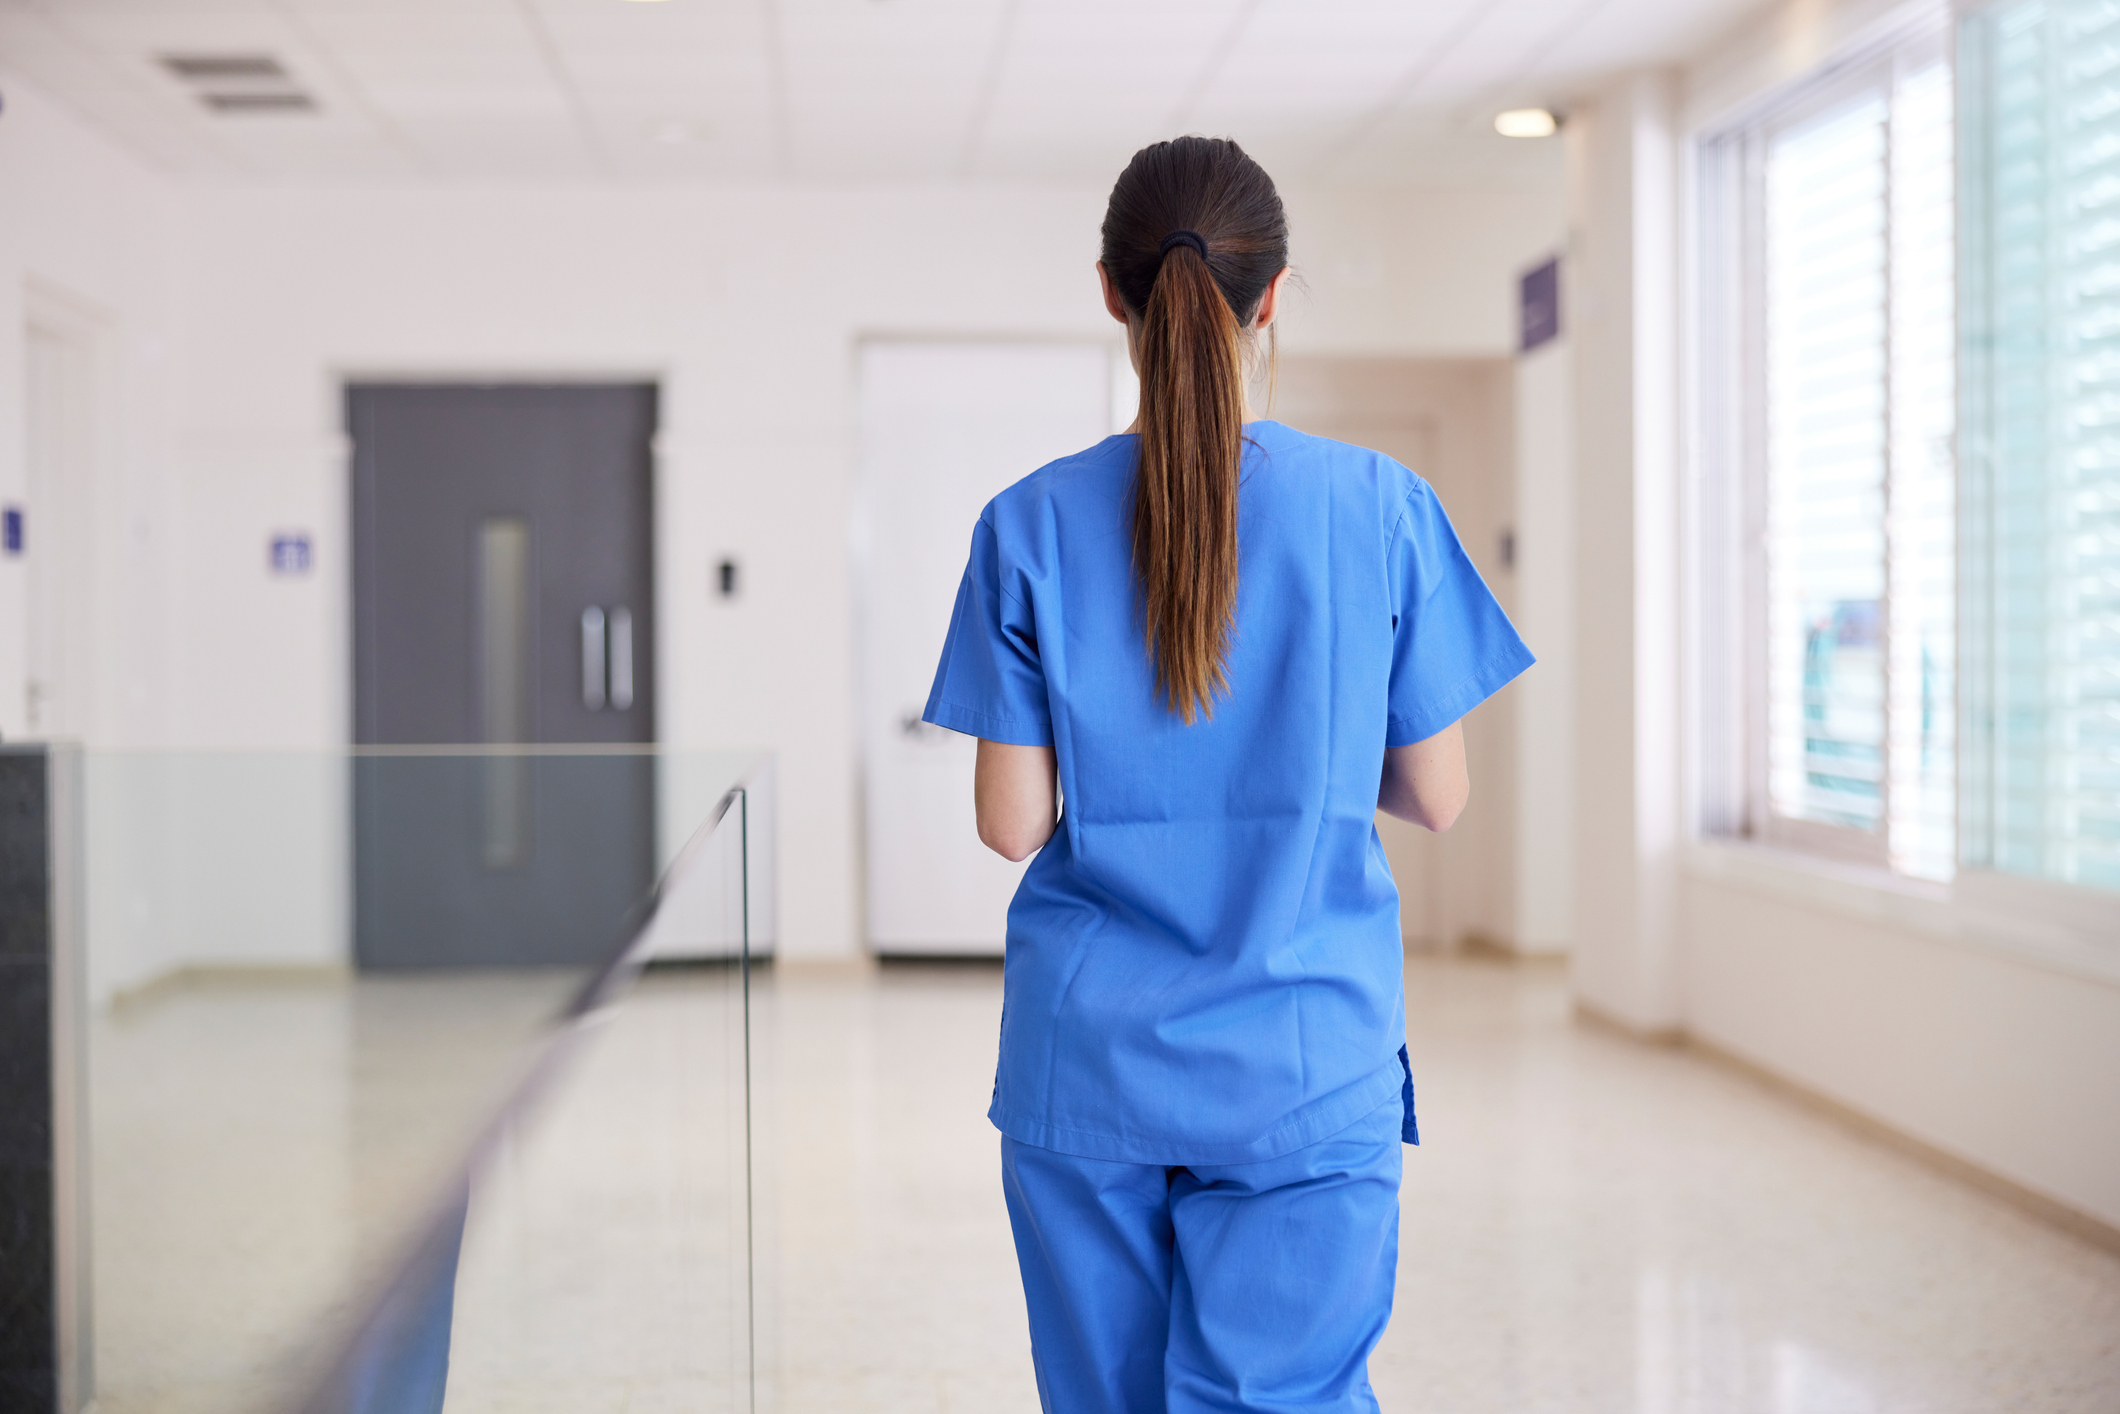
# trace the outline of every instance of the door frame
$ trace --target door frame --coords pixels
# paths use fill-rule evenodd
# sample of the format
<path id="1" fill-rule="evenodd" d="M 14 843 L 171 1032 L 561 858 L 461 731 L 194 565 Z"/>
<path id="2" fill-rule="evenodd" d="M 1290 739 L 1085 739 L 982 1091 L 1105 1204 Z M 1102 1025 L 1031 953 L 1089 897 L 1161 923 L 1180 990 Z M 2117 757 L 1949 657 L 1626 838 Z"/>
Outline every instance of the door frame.
<path id="1" fill-rule="evenodd" d="M 99 304 L 41 276 L 24 278 L 20 327 L 24 387 L 22 503 L 26 511 L 19 691 L 8 705 L 5 721 L 34 736 L 83 738 L 98 735 L 100 658 L 109 652 L 113 636 L 105 632 L 113 605 L 99 580 L 108 561 L 101 551 L 111 477 L 113 430 L 122 420 L 117 398 L 119 321 Z M 80 376 L 77 388 L 61 392 L 69 406 L 59 412 L 70 428 L 56 485 L 40 485 L 27 442 L 32 396 L 29 386 L 29 346 L 35 330 L 71 347 Z M 47 634 L 63 648 L 53 686 L 58 710 L 33 722 L 29 699 L 36 666 L 34 645 Z M 56 606 L 41 606 L 40 579 L 55 589 Z M 54 545 L 57 553 L 39 560 L 38 544 Z M 43 612 L 54 613 L 57 622 L 39 625 Z"/>
<path id="2" fill-rule="evenodd" d="M 653 392 L 655 429 L 648 441 L 649 642 L 651 739 L 640 743 L 527 743 L 504 750 L 530 758 L 561 756 L 634 756 L 648 759 L 653 780 L 650 820 L 650 883 L 661 880 L 663 860 L 696 828 L 697 820 L 679 814 L 689 797 L 669 787 L 673 766 L 662 750 L 669 685 L 666 650 L 671 640 L 666 613 L 672 557 L 667 551 L 668 442 L 664 433 L 672 377 L 667 367 L 628 362 L 554 369 L 549 365 L 436 364 L 389 365 L 333 363 L 326 366 L 320 397 L 335 454 L 330 495 L 338 513 L 336 537 L 341 569 L 333 578 L 338 600 L 331 618 L 341 639 L 333 656 L 340 677 L 333 690 L 340 711 L 339 734 L 349 758 L 335 815 L 344 823 L 339 861 L 346 902 L 345 957 L 358 964 L 359 823 L 355 757 L 479 754 L 482 744 L 471 742 L 433 746 L 357 746 L 358 694 L 357 639 L 360 509 L 356 501 L 356 437 L 348 419 L 352 391 L 363 385 L 445 389 L 645 386 Z M 753 849 L 760 861 L 771 863 L 771 849 Z M 756 863 L 750 871 L 754 885 L 763 877 Z"/>

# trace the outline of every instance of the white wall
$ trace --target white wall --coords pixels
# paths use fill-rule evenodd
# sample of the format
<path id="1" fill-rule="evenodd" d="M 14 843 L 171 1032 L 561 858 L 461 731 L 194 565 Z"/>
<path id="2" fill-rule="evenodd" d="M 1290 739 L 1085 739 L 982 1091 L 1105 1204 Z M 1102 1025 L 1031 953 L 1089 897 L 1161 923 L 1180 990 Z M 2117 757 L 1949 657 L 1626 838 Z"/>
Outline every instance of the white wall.
<path id="1" fill-rule="evenodd" d="M 185 908 L 207 882 L 189 867 L 216 824 L 174 785 L 184 763 L 152 764 L 138 748 L 173 739 L 178 611 L 171 589 L 176 555 L 186 536 L 184 509 L 175 493 L 169 393 L 174 365 L 170 230 L 177 197 L 165 182 L 35 91 L 0 71 L 0 504 L 26 501 L 24 332 L 31 313 L 56 314 L 85 341 L 89 433 L 60 506 L 29 505 L 25 539 L 32 555 L 65 551 L 57 568 L 69 604 L 61 628 L 67 662 L 58 732 L 117 750 L 84 774 L 88 859 L 85 894 L 89 984 L 94 997 L 175 966 L 195 931 Z M 0 735 L 25 735 L 30 558 L 0 555 Z M 314 929 L 299 921 L 276 909 L 281 955 L 310 952 Z M 306 877 L 299 868 L 255 871 L 298 892 Z M 58 509 L 77 519 L 62 541 L 55 520 Z M 261 901 L 255 886 L 237 899 L 239 910 Z"/>
<path id="2" fill-rule="evenodd" d="M 1570 279 L 1564 284 L 1573 395 L 1575 487 L 1575 739 L 1573 980 L 1578 997 L 1587 1007 L 1640 1032 L 1668 1031 L 1680 1022 L 1672 907 L 1677 836 L 1675 518 L 1676 380 L 1675 163 L 1671 84 L 1665 76 L 1641 75 L 1619 81 L 1570 115 Z"/>
<path id="3" fill-rule="evenodd" d="M 350 849 L 351 826 L 348 763 L 332 752 L 90 749 L 83 774 L 89 995 L 97 1005 L 185 966 L 328 967 L 346 965 L 351 948 Z"/>
<path id="4" fill-rule="evenodd" d="M 92 435 L 86 450 L 87 480 L 69 500 L 82 519 L 79 552 L 63 570 L 87 642 L 69 645 L 70 690 L 77 701 L 65 719 L 78 734 L 102 741 L 153 741 L 166 729 L 166 686 L 170 665 L 166 585 L 169 548 L 177 537 L 167 485 L 169 442 L 165 393 L 170 369 L 170 188 L 126 154 L 0 69 L 0 409 L 0 503 L 21 504 L 26 496 L 24 329 L 32 299 L 59 306 L 92 337 Z M 14 738 L 25 732 L 28 560 L 0 555 L 0 733 Z M 51 548 L 50 523 L 34 510 L 25 529 L 32 550 Z"/>
<path id="5" fill-rule="evenodd" d="M 1515 374 L 1516 470 L 1514 513 L 1516 550 L 1514 620 L 1540 661 L 1521 681 L 1517 696 L 1518 760 L 1514 830 L 1514 949 L 1523 954 L 1550 955 L 1567 952 L 1574 928 L 1575 878 L 1575 709 L 1576 487 L 1572 363 L 1565 335 L 1518 359 Z M 1562 281 L 1576 278 L 1564 264 Z"/>
<path id="6" fill-rule="evenodd" d="M 1687 1030 L 1726 1050 L 1924 1143 L 2113 1227 L 2120 1227 L 2120 1127 L 2108 1122 L 2120 1109 L 2120 983 L 2010 950 L 1996 938 L 1972 936 L 1947 906 L 1909 909 L 1888 889 L 1734 845 L 1696 845 L 1681 883 L 1680 909 Z"/>
<path id="7" fill-rule="evenodd" d="M 1102 190 L 932 188 L 851 190 L 341 190 L 186 189 L 175 226 L 183 371 L 177 401 L 189 559 L 181 566 L 184 678 L 174 711 L 185 742 L 325 746 L 346 740 L 346 532 L 337 386 L 342 375 L 653 375 L 665 388 L 658 527 L 663 738 L 685 745 L 760 745 L 778 752 L 784 886 L 779 944 L 788 954 L 849 952 L 855 945 L 855 778 L 848 529 L 855 448 L 854 347 L 862 335 L 1108 336 L 1092 273 Z M 1508 351 L 1515 270 L 1555 241 L 1559 194 L 1291 193 L 1291 216 L 1309 289 L 1286 322 L 1290 350 L 1458 354 Z M 270 581 L 261 550 L 272 528 L 313 530 L 319 571 L 306 581 Z M 731 553 L 744 563 L 745 593 L 731 606 L 709 595 L 711 563 Z"/>

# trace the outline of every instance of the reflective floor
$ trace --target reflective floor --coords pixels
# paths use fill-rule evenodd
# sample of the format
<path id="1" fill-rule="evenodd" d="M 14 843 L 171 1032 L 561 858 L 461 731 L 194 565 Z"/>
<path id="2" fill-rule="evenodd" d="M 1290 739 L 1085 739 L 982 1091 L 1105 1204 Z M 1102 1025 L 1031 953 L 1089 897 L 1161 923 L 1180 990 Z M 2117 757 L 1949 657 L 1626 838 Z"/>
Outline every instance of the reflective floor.
<path id="1" fill-rule="evenodd" d="M 1850 1414 L 2120 1410 L 2120 1262 L 1710 1062 L 1577 1025 L 1556 969 L 1419 958 L 1407 972 L 1425 1145 L 1408 1154 L 1397 1314 L 1371 1369 L 1386 1411 L 1467 1414 Z M 287 1388 L 304 1328 L 327 1316 L 392 1214 L 432 1179 L 449 1134 L 479 1111 L 523 1038 L 560 1000 L 551 980 L 490 977 L 409 983 L 189 984 L 110 1019 L 97 1045 L 108 1103 L 99 1110 L 97 1273 L 104 1413 L 265 1409 Z M 761 979 L 757 1010 L 759 1410 L 1007 1414 L 1037 1407 L 987 1103 L 1000 1002 L 996 967 L 781 968 Z M 729 972 L 652 973 L 607 1022 L 549 1111 L 474 1196 L 457 1291 L 449 1409 L 617 1414 L 742 1408 L 740 1093 L 733 1090 Z"/>
<path id="2" fill-rule="evenodd" d="M 1645 1046 L 1574 1022 L 1558 968 L 1418 958 L 1408 968 L 1409 1012 L 1425 1144 L 1407 1156 L 1396 1316 L 1371 1368 L 1388 1413 L 1883 1414 L 1887 1411 L 2120 1411 L 2120 1261 L 1695 1055 Z M 892 968 L 878 974 L 785 972 L 775 981 L 767 1106 L 779 1120 L 766 1148 L 778 1201 L 761 1235 L 775 1250 L 771 1368 L 786 1410 L 1003 1414 L 1036 1409 L 1021 1303 L 996 1175 L 997 1138 L 984 1121 L 999 1008 L 999 969 Z"/>
<path id="3" fill-rule="evenodd" d="M 534 1036 L 558 1010 L 579 979 L 565 971 L 351 978 L 341 974 L 202 974 L 163 985 L 99 1018 L 92 1032 L 92 1203 L 97 1414 L 249 1414 L 285 1408 L 310 1377 L 321 1337 L 338 1328 L 396 1252 L 414 1214 L 425 1207 Z"/>
<path id="4" fill-rule="evenodd" d="M 740 975 L 729 966 L 652 970 L 597 1027 L 575 1064 L 473 1189 L 456 1283 L 445 1414 L 749 1414 Z"/>

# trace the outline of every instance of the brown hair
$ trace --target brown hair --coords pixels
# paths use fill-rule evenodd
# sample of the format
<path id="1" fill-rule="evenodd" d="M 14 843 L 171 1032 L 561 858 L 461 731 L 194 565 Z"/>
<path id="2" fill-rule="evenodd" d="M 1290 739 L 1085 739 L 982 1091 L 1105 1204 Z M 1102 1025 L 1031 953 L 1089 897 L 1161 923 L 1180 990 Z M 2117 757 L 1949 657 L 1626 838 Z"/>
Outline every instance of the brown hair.
<path id="1" fill-rule="evenodd" d="M 1188 725 L 1213 711 L 1213 697 L 1228 688 L 1225 665 L 1235 615 L 1238 573 L 1238 483 L 1244 406 L 1242 340 L 1271 282 L 1287 264 L 1287 224 L 1271 178 L 1231 140 L 1183 137 L 1144 148 L 1133 157 L 1112 191 L 1103 227 L 1101 261 L 1130 315 L 1140 370 L 1139 450 L 1131 499 L 1132 560 L 1141 591 L 1146 645 L 1161 695 Z"/>

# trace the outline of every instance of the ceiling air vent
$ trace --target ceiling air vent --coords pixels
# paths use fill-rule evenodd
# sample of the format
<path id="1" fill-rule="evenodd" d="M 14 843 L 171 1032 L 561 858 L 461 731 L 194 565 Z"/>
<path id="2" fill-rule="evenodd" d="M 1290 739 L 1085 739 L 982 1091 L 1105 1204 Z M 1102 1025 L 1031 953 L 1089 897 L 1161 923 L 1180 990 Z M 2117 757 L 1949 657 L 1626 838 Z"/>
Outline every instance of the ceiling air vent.
<path id="1" fill-rule="evenodd" d="M 269 54 L 166 54 L 159 59 L 164 68 L 182 82 L 205 107 L 218 114 L 314 112 L 317 106 L 313 98 L 302 90 L 281 63 Z"/>
<path id="2" fill-rule="evenodd" d="M 274 111 L 312 111 L 317 106 L 308 95 L 298 92 L 278 93 L 208 93 L 201 96 L 206 106 L 216 112 Z"/>

